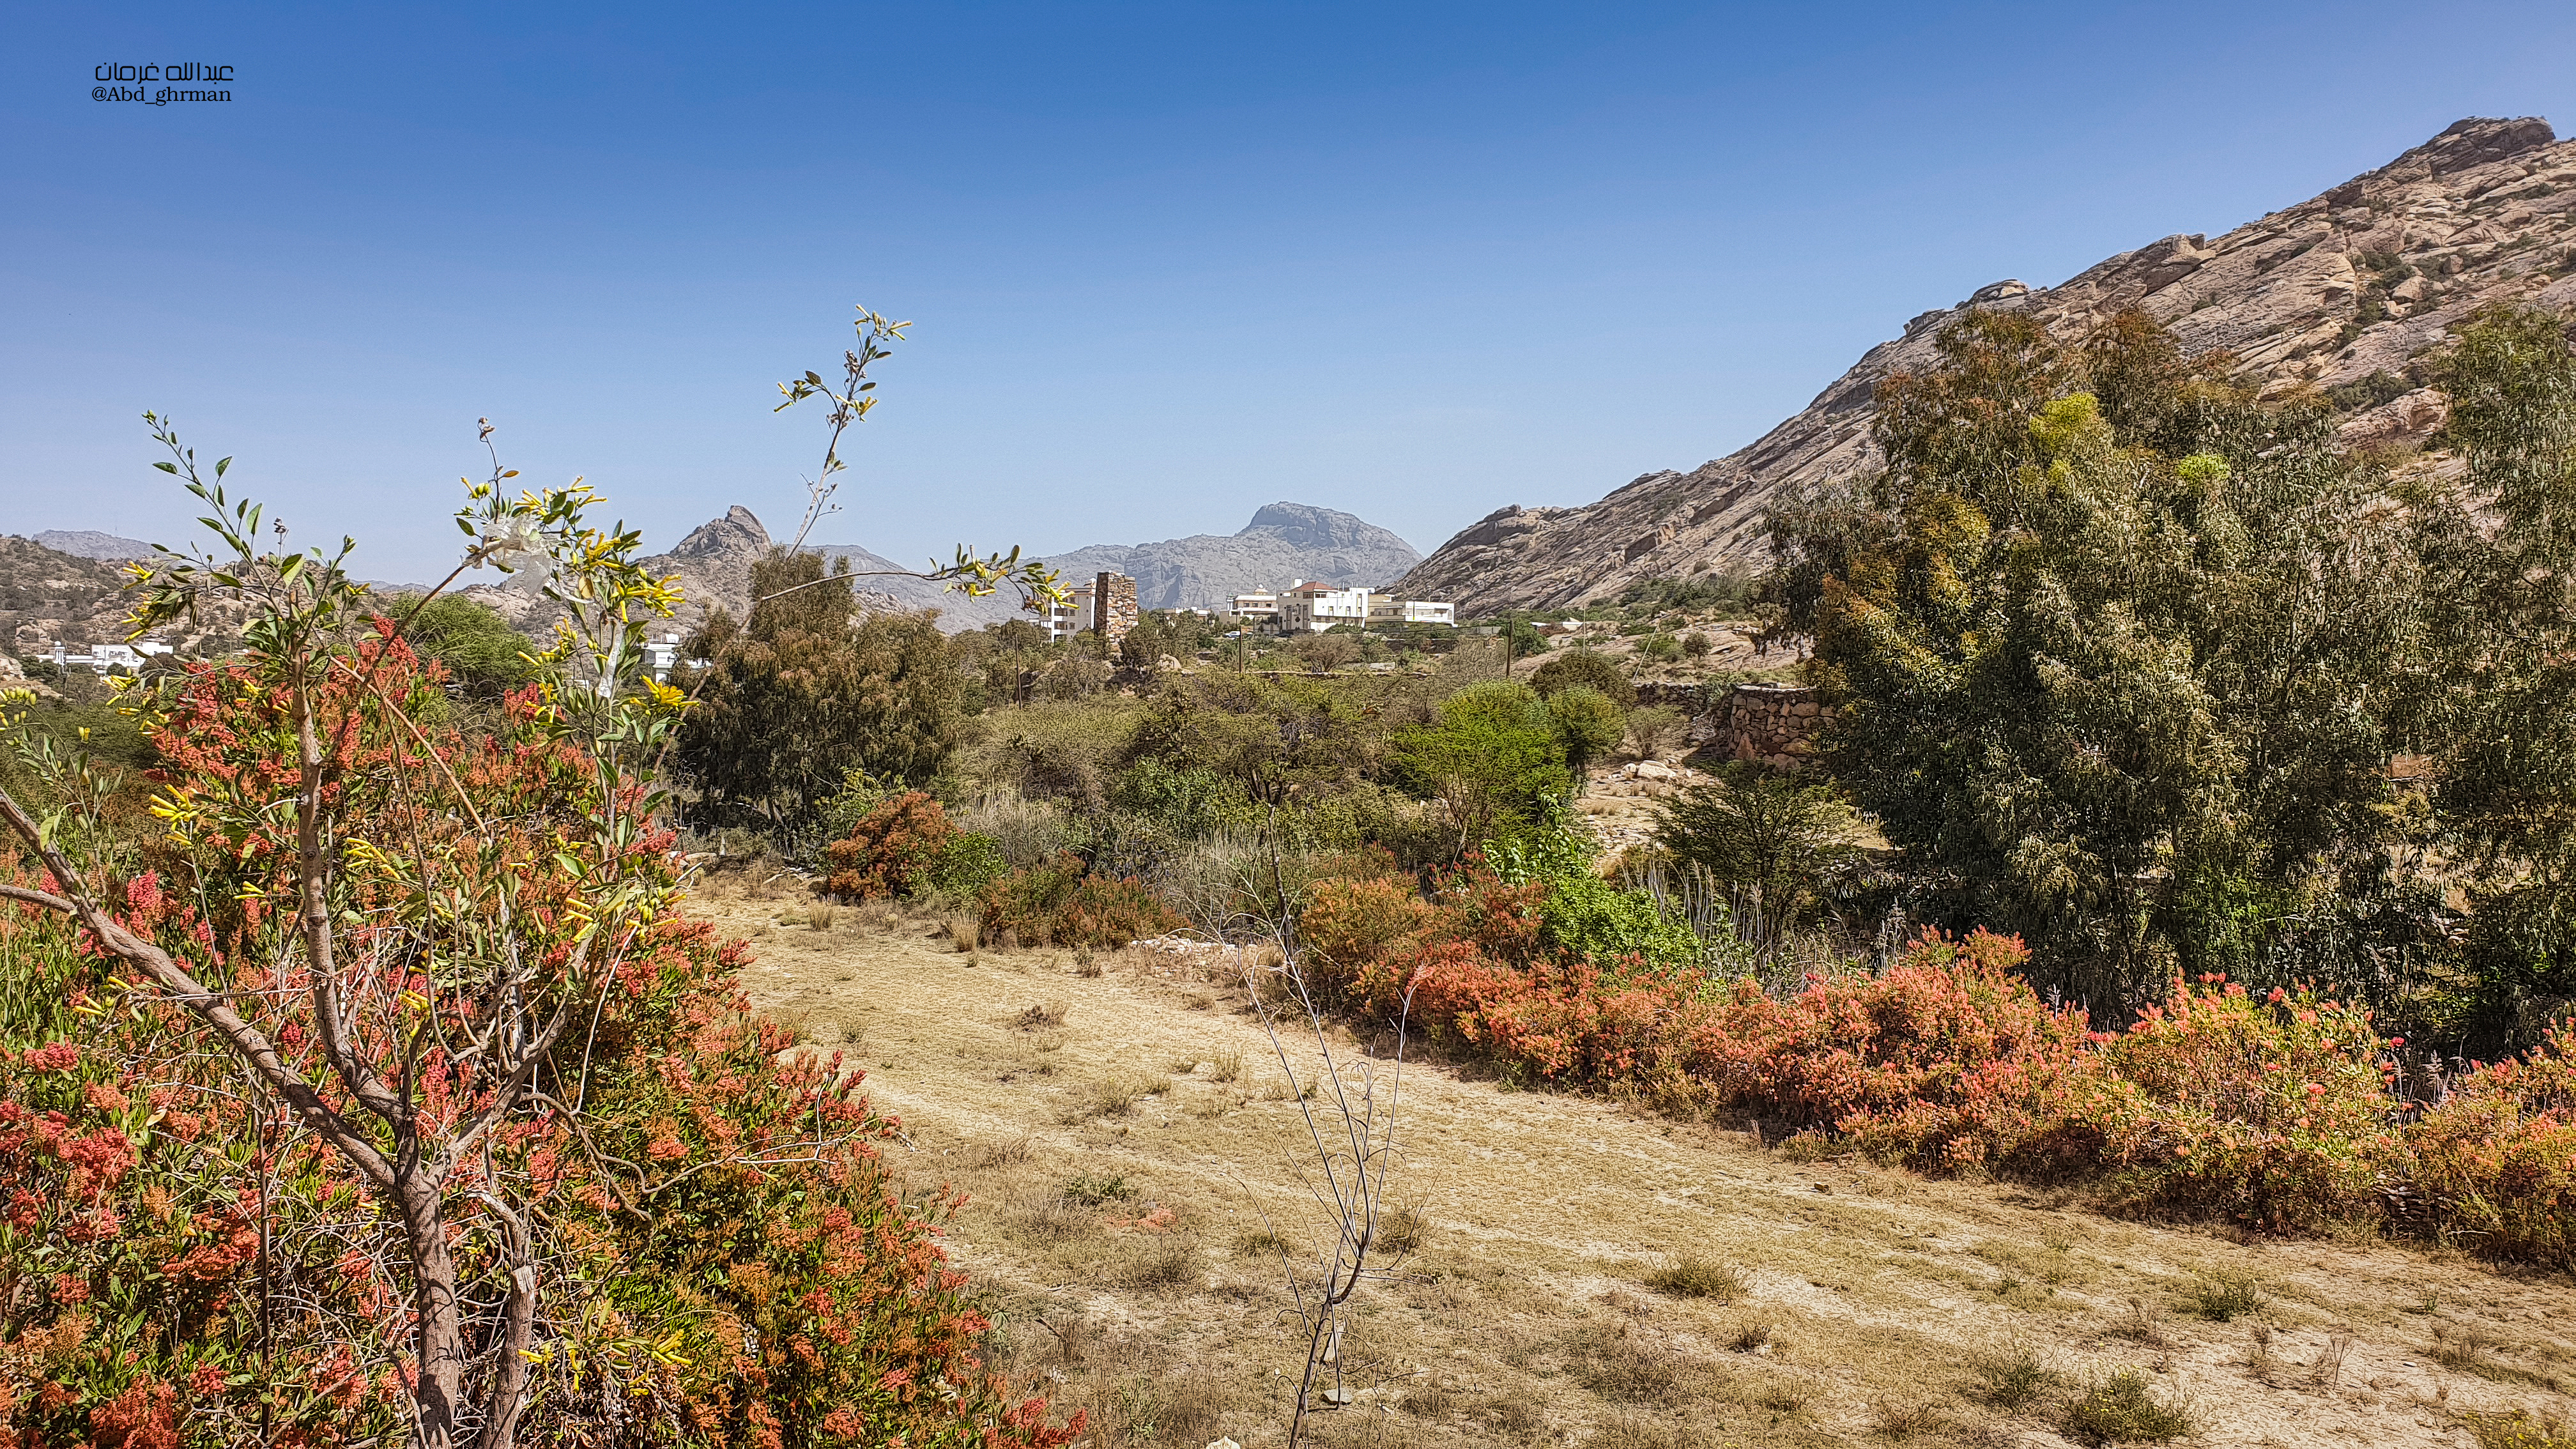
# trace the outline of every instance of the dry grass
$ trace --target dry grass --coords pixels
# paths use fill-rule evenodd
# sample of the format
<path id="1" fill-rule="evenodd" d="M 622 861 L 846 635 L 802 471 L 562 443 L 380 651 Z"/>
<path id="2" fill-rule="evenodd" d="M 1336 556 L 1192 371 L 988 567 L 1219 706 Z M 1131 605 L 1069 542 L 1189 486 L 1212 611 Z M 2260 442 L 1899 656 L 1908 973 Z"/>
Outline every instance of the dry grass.
<path id="1" fill-rule="evenodd" d="M 2029 1406 L 2055 1385 L 2059 1376 L 2042 1359 L 2036 1347 L 2026 1340 L 2010 1340 L 1986 1350 L 1971 1361 L 1975 1396 L 1992 1407 L 2014 1412 Z"/>
<path id="2" fill-rule="evenodd" d="M 2337 1329 L 2329 1334 L 2326 1342 L 2311 1367 L 2311 1381 L 2317 1385 L 2331 1390 L 2340 1386 L 2345 1363 L 2354 1340 L 2349 1330 Z"/>
<path id="3" fill-rule="evenodd" d="M 1697 1435 L 1653 1417 L 1621 1411 L 1596 1428 L 1586 1443 L 1593 1449 L 1694 1449 L 1703 1442 Z"/>
<path id="4" fill-rule="evenodd" d="M 1942 1433 L 1950 1427 L 1951 1419 L 1939 1399 L 1908 1397 L 1881 1399 L 1872 1406 L 1871 1432 L 1878 1437 L 1900 1442 L 1926 1435 Z"/>
<path id="5" fill-rule="evenodd" d="M 1184 1233 L 1170 1233 L 1144 1238 L 1139 1248 L 1127 1255 L 1119 1266 L 1118 1280 L 1127 1287 L 1151 1293 L 1169 1293 L 1190 1285 L 1197 1279 L 1200 1258 L 1195 1236 Z"/>
<path id="6" fill-rule="evenodd" d="M 2161 1307 L 2149 1300 L 2133 1297 L 2127 1300 L 2127 1313 L 2110 1329 L 2114 1334 L 2131 1339 L 2147 1347 L 2167 1347 L 2172 1342 L 2165 1329 L 2165 1316 Z"/>
<path id="7" fill-rule="evenodd" d="M 1593 1392 L 1613 1401 L 1671 1407 L 1693 1395 L 1699 1375 L 1692 1361 L 1665 1344 L 1653 1341 L 1631 1326 L 1623 1324 L 1617 1332 L 1607 1335 L 1589 1332 L 1571 1338 L 1565 1346 L 1577 1379 Z"/>
<path id="8" fill-rule="evenodd" d="M 1129 1113 L 1139 1099 L 1170 1093 L 1174 1084 L 1169 1076 L 1150 1077 L 1117 1070 L 1074 1092 L 1060 1111 L 1060 1120 L 1069 1124 L 1087 1121 L 1095 1118 L 1121 1116 Z"/>
<path id="9" fill-rule="evenodd" d="M 2208 1321 L 2225 1323 L 2260 1310 L 2267 1300 L 2260 1283 L 2250 1274 L 2233 1270 L 2218 1270 L 2197 1275 L 2193 1285 L 2185 1295 L 2185 1305 L 2188 1311 Z"/>
<path id="10" fill-rule="evenodd" d="M 2125 1367 L 2091 1382 L 2068 1408 L 2060 1426 L 2069 1437 L 2093 1445 L 2164 1442 L 2193 1434 L 2193 1423 L 2185 1406 L 2171 1397 L 2158 1395 L 2142 1371 Z"/>
<path id="11" fill-rule="evenodd" d="M 1026 1007 L 1012 1017 L 1012 1025 L 1023 1031 L 1036 1031 L 1064 1025 L 1070 1008 L 1065 1001 L 1058 999 Z"/>
<path id="12" fill-rule="evenodd" d="M 1398 1256 L 1410 1256 L 1420 1252 L 1428 1239 L 1431 1224 L 1427 1215 L 1417 1206 L 1401 1205 L 1381 1215 L 1375 1239 L 1376 1246 L 1384 1252 Z"/>
<path id="13" fill-rule="evenodd" d="M 1732 1302 L 1745 1292 L 1745 1276 L 1740 1268 L 1702 1255 L 1694 1250 L 1684 1249 L 1672 1255 L 1667 1262 L 1649 1272 L 1644 1280 L 1648 1287 L 1679 1297 L 1707 1299 L 1723 1304 Z"/>
<path id="14" fill-rule="evenodd" d="M 2362 1243 L 2241 1242 L 2081 1214 L 2064 1195 L 1877 1171 L 1849 1158 L 1802 1165 L 1754 1145 L 1742 1127 L 1682 1122 L 1567 1091 L 1514 1091 L 1434 1062 L 1407 1071 L 1397 1203 L 1439 1205 L 1438 1220 L 1393 1279 L 1362 1288 L 1342 1371 L 1361 1400 L 1318 1426 L 1317 1449 L 1739 1444 L 1794 1449 L 1877 1442 L 1927 1402 L 1952 1422 L 1910 1443 L 2054 1442 L 2038 1426 L 2112 1425 L 2126 1400 L 2096 1393 L 2124 1369 L 2161 1359 L 2170 1372 L 2139 1376 L 2149 1406 L 2172 1408 L 2181 1385 L 2203 1442 L 2301 1449 L 2465 1444 L 2472 1413 L 2527 1435 L 2504 1449 L 2569 1449 L 2527 1430 L 2576 1404 L 2501 1370 L 2562 1371 L 2576 1350 L 2576 1292 L 2564 1281 Z M 778 928 L 779 902 L 745 900 L 729 879 L 709 904 L 727 934 L 756 936 L 744 983 L 760 1007 L 847 1042 L 876 1106 L 903 1119 L 882 1160 L 909 1201 L 963 1194 L 947 1243 L 997 1326 L 985 1349 L 991 1367 L 1091 1420 L 1085 1449 L 1196 1449 L 1224 1436 L 1250 1449 L 1282 1449 L 1282 1377 L 1302 1360 L 1278 1245 L 1302 1265 L 1326 1231 L 1297 1172 L 1307 1129 L 1289 1091 L 1262 1096 L 1270 1050 L 1224 962 L 1136 952 L 1089 979 L 1068 973 L 1070 951 L 973 956 L 950 948 L 926 913 L 869 936 L 849 906 L 829 933 Z M 2267 1305 L 2224 1326 L 2197 1313 L 2193 1270 L 2259 1281 Z M 1724 1292 L 1649 1291 L 1638 1281 L 1684 1244 Z M 2481 1374 L 2418 1353 L 2432 1327 L 2477 1333 Z M 2053 1380 L 1976 1359 L 1976 1344 L 2043 1344 Z M 2333 1321 L 2365 1325 L 2332 1387 L 2311 1377 Z M 2272 1383 L 2235 1365 L 2256 1329 L 2271 1332 Z M 1063 1019 L 1021 1027 L 1032 996 Z M 1990 1291 L 2000 1271 L 2031 1285 L 2002 1299 Z M 1186 1057 L 1198 1070 L 1173 1084 L 1160 1073 Z M 2411 1347 L 2366 1326 L 2403 1322 Z M 2405 1312 L 2430 1301 L 2442 1312 L 2432 1324 Z"/>

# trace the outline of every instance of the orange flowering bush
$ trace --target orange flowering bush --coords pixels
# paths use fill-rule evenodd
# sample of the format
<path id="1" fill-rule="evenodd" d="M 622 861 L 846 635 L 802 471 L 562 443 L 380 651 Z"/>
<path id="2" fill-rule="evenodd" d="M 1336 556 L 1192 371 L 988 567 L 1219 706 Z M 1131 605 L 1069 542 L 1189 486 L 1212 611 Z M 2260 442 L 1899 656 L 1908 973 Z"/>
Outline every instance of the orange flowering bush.
<path id="1" fill-rule="evenodd" d="M 2415 1185 L 2430 1205 L 2439 1228 L 2474 1250 L 2565 1264 L 2576 1263 L 2576 1028 L 2560 1027 L 2525 1059 L 2478 1066 L 2456 1083 L 2449 1099 L 2427 1113 L 2411 1137 L 2417 1161 Z"/>
<path id="2" fill-rule="evenodd" d="M 1739 1109 L 1831 1134 L 1857 1151 L 1931 1172 L 1986 1171 L 2030 1179 L 2091 1182 L 2104 1206 L 2129 1213 L 2227 1219 L 2268 1231 L 2313 1231 L 2396 1212 L 2392 1225 L 2415 1226 L 2410 1201 L 2430 1208 L 2425 1224 L 2490 1253 L 2568 1263 L 2576 1253 L 2576 1039 L 2562 1033 L 2531 1058 L 2477 1070 L 2420 1121 L 2392 1088 L 2392 1048 L 2361 1007 L 2277 989 L 2259 998 L 2215 975 L 2175 986 L 2123 1033 L 2094 1031 L 2082 1010 L 2043 1003 L 2017 972 L 2026 955 L 2018 938 L 1921 936 L 1882 975 L 1832 974 L 1776 1000 L 1752 983 L 1630 959 L 1600 963 L 1548 949 L 1536 922 L 1545 883 L 1511 886 L 1473 863 L 1421 893 L 1390 879 L 1323 880 L 1299 923 L 1312 981 L 1343 1008 L 1383 1017 L 1410 996 L 1415 1024 L 1539 1080 L 1630 1091 L 1675 1110 Z"/>
<path id="3" fill-rule="evenodd" d="M 790 1054 L 791 1036 L 751 1014 L 735 980 L 743 950 L 682 915 L 643 911 L 601 961 L 573 1049 L 535 1064 L 525 1108 L 495 1117 L 448 1177 L 443 1248 L 463 1285 L 522 1284 L 533 1307 L 520 1355 L 529 1386 L 517 1443 L 774 1446 L 847 1442 L 1056 1449 L 1076 1434 L 983 1367 L 984 1322 L 937 1242 L 946 1203 L 904 1203 L 876 1151 L 888 1131 L 843 1063 Z M 74 919 L 13 909 L 0 917 L 0 1448 L 389 1443 L 409 1435 L 421 1312 L 406 1224 L 394 1201 L 310 1128 L 310 1113 L 245 1079 L 210 1025 Z M 413 1131 L 449 1141 L 497 1099 L 458 1004 L 472 980 L 432 975 L 423 958 L 466 939 L 566 970 L 606 881 L 676 882 L 668 832 L 641 827 L 611 860 L 569 822 L 595 798 L 597 760 L 564 741 L 539 690 L 511 696 L 498 732 L 472 739 L 391 709 L 435 695 L 436 673 L 380 634 L 318 712 L 346 728 L 326 782 L 344 856 L 361 862 L 338 899 L 342 1031 L 373 1059 L 407 1063 Z M 217 987 L 334 1111 L 354 1115 L 353 1089 L 324 1065 L 296 899 L 299 853 L 283 812 L 220 815 L 208 801 L 272 798 L 295 789 L 293 711 L 246 668 L 198 668 L 151 707 L 166 839 L 108 842 L 86 889 L 111 930 L 151 944 Z M 470 866 L 509 878 L 507 935 L 452 936 L 421 900 L 472 899 Z M 488 1368 L 497 1349 L 489 1301 L 467 1316 L 468 1343 Z M 0 866 L 0 879 L 47 898 L 66 888 L 52 873 Z"/>
<path id="4" fill-rule="evenodd" d="M 825 850 L 831 870 L 825 887 L 831 894 L 855 901 L 908 895 L 927 877 L 963 832 L 949 819 L 939 802 L 927 793 L 912 790 L 880 801 L 857 820 L 846 838 L 831 843 Z"/>
<path id="5" fill-rule="evenodd" d="M 2095 1099 L 2110 1198 L 2145 1209 L 2224 1217 L 2271 1230 L 2309 1229 L 2368 1218 L 2380 1209 L 2379 1189 L 2410 1173 L 2400 1102 L 2389 1090 L 2388 1042 L 2377 1035 L 2366 1009 L 2278 990 L 2259 1000 L 2214 974 L 2196 986 L 2178 982 L 2164 1003 L 2147 1007 L 2130 1030 L 2103 1043 L 2099 1059 L 2118 1086 Z"/>

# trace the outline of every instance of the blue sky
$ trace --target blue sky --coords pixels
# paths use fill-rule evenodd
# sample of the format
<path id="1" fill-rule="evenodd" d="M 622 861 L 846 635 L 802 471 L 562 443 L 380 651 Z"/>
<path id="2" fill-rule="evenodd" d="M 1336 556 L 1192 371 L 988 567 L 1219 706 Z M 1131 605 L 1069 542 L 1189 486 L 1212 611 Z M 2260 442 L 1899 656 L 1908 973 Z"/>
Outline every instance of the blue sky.
<path id="1" fill-rule="evenodd" d="M 2041 285 L 2169 232 L 2222 230 L 2371 168 L 2465 114 L 2576 116 L 2576 6 L 2560 4 L 2116 6 L 677 6 L 18 6 L 0 117 L 0 532 L 90 527 L 175 543 L 194 512 L 159 473 L 137 415 L 157 408 L 312 542 L 357 533 L 368 574 L 417 579 L 450 558 L 456 477 L 476 467 L 475 418 L 493 417 L 508 461 L 534 480 L 585 474 L 658 546 L 736 502 L 788 523 L 820 449 L 820 415 L 771 415 L 776 380 L 837 359 L 855 301 L 917 322 L 850 449 L 844 511 L 816 535 L 912 559 L 965 542 L 1050 549 L 1234 529 L 1273 498 L 1348 508 L 1428 548 L 1504 503 L 1585 503 L 1645 470 L 1692 467 L 1758 437 L 1913 315 L 2008 275 Z M 175 59 L 234 65 L 233 102 L 155 107 L 91 100 L 95 65 Z"/>

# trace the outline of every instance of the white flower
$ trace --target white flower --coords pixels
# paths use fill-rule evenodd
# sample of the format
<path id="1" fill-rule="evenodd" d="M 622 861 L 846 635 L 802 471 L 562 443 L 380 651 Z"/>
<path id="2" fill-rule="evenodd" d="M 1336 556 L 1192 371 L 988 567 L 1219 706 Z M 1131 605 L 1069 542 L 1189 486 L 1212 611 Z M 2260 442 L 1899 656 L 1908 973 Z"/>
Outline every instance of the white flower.
<path id="1" fill-rule="evenodd" d="M 549 560 L 542 533 L 535 519 L 521 514 L 512 514 L 496 520 L 486 526 L 478 540 L 485 562 L 510 573 Z"/>

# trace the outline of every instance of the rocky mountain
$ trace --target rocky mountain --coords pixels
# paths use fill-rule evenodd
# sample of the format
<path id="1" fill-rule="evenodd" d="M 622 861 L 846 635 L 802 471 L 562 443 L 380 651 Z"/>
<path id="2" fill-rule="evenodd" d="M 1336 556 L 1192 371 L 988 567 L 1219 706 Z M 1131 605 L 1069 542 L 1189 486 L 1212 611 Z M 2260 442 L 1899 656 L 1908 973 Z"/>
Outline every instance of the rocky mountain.
<path id="1" fill-rule="evenodd" d="M 1422 562 L 1420 553 L 1399 536 L 1348 513 L 1282 501 L 1259 508 L 1245 528 L 1233 535 L 1199 535 L 1131 546 L 1096 545 L 1050 559 L 1070 579 L 1110 570 L 1135 577 L 1141 608 L 1225 608 L 1235 594 L 1258 588 L 1281 588 L 1296 580 L 1383 587 Z"/>
<path id="2" fill-rule="evenodd" d="M 54 640 L 63 640 L 74 652 L 84 652 L 87 643 L 121 641 L 126 633 L 121 621 L 127 602 L 120 593 L 123 580 L 119 564 L 100 557 L 74 554 L 25 537 L 0 536 L 0 650 L 29 658 L 48 653 Z"/>
<path id="3" fill-rule="evenodd" d="M 1283 587 L 1296 579 L 1381 586 L 1420 563 L 1421 554 L 1399 536 L 1350 514 L 1298 503 L 1280 502 L 1260 507 L 1244 529 L 1232 535 L 1199 535 L 1135 545 L 1094 545 L 1047 558 L 1070 585 L 1106 569 L 1135 577 L 1141 608 L 1223 608 L 1236 593 L 1264 587 Z M 861 585 L 891 595 L 906 608 L 940 608 L 942 627 L 955 632 L 1018 616 L 1018 600 L 1003 594 L 975 601 L 911 578 L 861 580 Z M 853 545 L 827 545 L 818 551 L 849 560 L 854 571 L 902 571 L 905 567 Z"/>
<path id="4" fill-rule="evenodd" d="M 117 562 L 155 557 L 158 551 L 150 544 L 93 530 L 45 530 L 32 535 L 33 542 L 55 552 L 78 558 Z"/>
<path id="5" fill-rule="evenodd" d="M 1899 337 L 1873 348 L 1801 412 L 1743 449 L 1691 471 L 1645 474 L 1586 508 L 1501 508 L 1457 535 L 1396 584 L 1398 592 L 1459 601 L 1461 617 L 1513 608 L 1567 607 L 1617 593 L 1632 581 L 1759 564 L 1764 554 L 1763 511 L 1783 491 L 1850 477 L 1878 464 L 1868 436 L 1874 385 L 1890 373 L 1930 366 L 1940 328 L 1968 307 L 2028 312 L 2068 336 L 2133 305 L 2169 325 L 2188 352 L 2228 350 L 2269 388 L 2320 387 L 2351 414 L 2344 431 L 2353 442 L 2420 442 L 2447 416 L 2442 398 L 2405 380 L 2408 368 L 2441 344 L 2448 328 L 2491 301 L 2576 305 L 2576 141 L 2560 142 L 2543 119 L 2466 119 L 2376 170 L 2221 236 L 2174 235 L 2110 258 L 2049 289 L 2007 280 L 1909 320 Z"/>
<path id="6" fill-rule="evenodd" d="M 0 654 L 31 658 L 48 656 L 57 640 L 71 653 L 85 653 L 90 645 L 125 641 L 128 636 L 127 613 L 135 600 L 124 591 L 126 560 L 155 556 L 152 547 L 95 533 L 68 534 L 73 541 L 102 540 L 133 547 L 134 552 L 106 555 L 73 553 L 38 541 L 68 536 L 53 530 L 34 538 L 0 535 Z M 211 599 L 202 602 L 195 618 L 178 620 L 145 635 L 146 639 L 184 649 L 227 647 L 238 634 L 248 610 L 235 601 Z"/>

